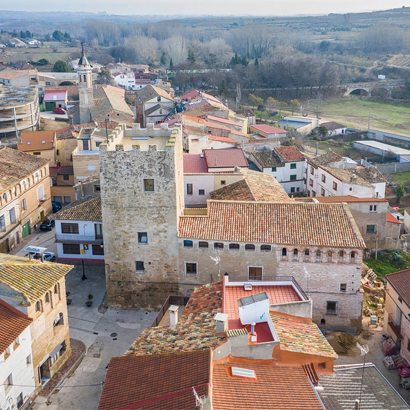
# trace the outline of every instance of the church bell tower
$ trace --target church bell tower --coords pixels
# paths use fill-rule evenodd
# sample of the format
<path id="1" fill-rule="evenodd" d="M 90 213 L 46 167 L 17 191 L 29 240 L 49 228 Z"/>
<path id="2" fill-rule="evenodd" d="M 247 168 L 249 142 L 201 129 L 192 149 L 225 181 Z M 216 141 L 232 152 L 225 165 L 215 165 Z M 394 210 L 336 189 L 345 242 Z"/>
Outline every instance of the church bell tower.
<path id="1" fill-rule="evenodd" d="M 80 59 L 78 65 L 78 75 L 80 110 L 80 123 L 86 123 L 91 121 L 91 113 L 90 111 L 94 104 L 93 99 L 92 72 L 91 67 L 85 54 L 84 45 L 82 45 L 82 50 Z"/>

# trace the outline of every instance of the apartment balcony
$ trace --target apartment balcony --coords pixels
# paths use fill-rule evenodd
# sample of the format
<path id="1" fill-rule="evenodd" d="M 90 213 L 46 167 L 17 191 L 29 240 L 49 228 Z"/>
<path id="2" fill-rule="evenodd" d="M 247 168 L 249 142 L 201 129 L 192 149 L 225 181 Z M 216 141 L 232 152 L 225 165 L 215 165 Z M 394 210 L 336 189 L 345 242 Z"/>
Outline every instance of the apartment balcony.
<path id="1" fill-rule="evenodd" d="M 393 317 L 390 313 L 388 316 L 388 327 L 393 334 L 393 340 L 394 338 L 397 342 L 402 340 L 403 338 L 401 331 L 401 324 L 397 324 L 393 319 Z"/>

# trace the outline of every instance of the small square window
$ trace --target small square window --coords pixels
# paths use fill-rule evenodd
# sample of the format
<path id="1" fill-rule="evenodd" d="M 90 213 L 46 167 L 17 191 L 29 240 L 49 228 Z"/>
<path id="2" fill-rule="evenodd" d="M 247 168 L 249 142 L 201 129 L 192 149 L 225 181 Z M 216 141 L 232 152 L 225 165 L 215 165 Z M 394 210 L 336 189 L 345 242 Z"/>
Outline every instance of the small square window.
<path id="1" fill-rule="evenodd" d="M 295 187 L 291 187 L 290 192 L 293 193 L 295 192 Z"/>
<path id="2" fill-rule="evenodd" d="M 297 177 L 297 175 L 290 175 L 290 181 L 296 181 Z"/>
<path id="3" fill-rule="evenodd" d="M 63 180 L 69 180 L 69 175 L 63 175 Z"/>
<path id="4" fill-rule="evenodd" d="M 335 182 L 333 182 L 333 190 L 337 190 L 337 183 Z"/>
<path id="5" fill-rule="evenodd" d="M 191 240 L 184 240 L 184 247 L 193 247 L 193 241 Z"/>
<path id="6" fill-rule="evenodd" d="M 327 301 L 326 304 L 326 314 L 331 315 L 337 315 L 337 302 L 335 301 Z"/>
<path id="7" fill-rule="evenodd" d="M 272 172 L 276 172 L 277 171 L 277 167 L 272 167 L 271 170 Z"/>
<path id="8" fill-rule="evenodd" d="M 377 205 L 370 205 L 370 212 L 376 212 L 377 210 Z"/>
<path id="9" fill-rule="evenodd" d="M 321 176 L 321 180 L 322 182 L 326 182 L 326 177 L 323 173 Z"/>
<path id="10" fill-rule="evenodd" d="M 377 233 L 377 226 L 375 225 L 367 225 L 366 228 L 366 233 L 372 233 L 370 234 Z"/>
<path id="11" fill-rule="evenodd" d="M 222 249 L 224 248 L 224 244 L 222 243 L 217 242 L 215 243 L 214 244 L 214 248 L 217 249 Z"/>
<path id="12" fill-rule="evenodd" d="M 138 235 L 138 242 L 140 243 L 147 244 L 148 240 L 147 239 L 147 233 L 145 232 L 139 232 Z"/>
<path id="13" fill-rule="evenodd" d="M 309 186 L 313 187 L 313 179 L 309 179 Z"/>
<path id="14" fill-rule="evenodd" d="M 186 275 L 196 275 L 197 273 L 197 263 L 187 262 L 185 264 L 185 269 Z"/>
<path id="15" fill-rule="evenodd" d="M 187 195 L 192 195 L 193 193 L 193 184 L 187 184 Z"/>
<path id="16" fill-rule="evenodd" d="M 240 245 L 239 244 L 231 243 L 233 244 L 229 244 L 229 249 L 232 250 L 238 250 L 240 249 Z"/>
<path id="17" fill-rule="evenodd" d="M 200 248 L 208 248 L 209 246 L 208 242 L 199 241 L 198 246 Z"/>
<path id="18" fill-rule="evenodd" d="M 345 283 L 341 284 L 340 285 L 340 291 L 342 292 L 346 292 L 347 286 L 347 284 Z"/>
<path id="19" fill-rule="evenodd" d="M 313 175 L 314 174 L 314 170 L 312 166 L 310 169 L 310 174 Z"/>
<path id="20" fill-rule="evenodd" d="M 205 190 L 203 189 L 199 189 L 199 195 L 202 195 L 200 196 L 205 195 Z"/>
<path id="21" fill-rule="evenodd" d="M 296 163 L 291 163 L 290 165 L 290 169 L 296 169 L 297 165 Z"/>
<path id="22" fill-rule="evenodd" d="M 141 272 L 145 271 L 144 262 L 142 261 L 136 261 L 136 270 L 137 272 Z"/>
<path id="23" fill-rule="evenodd" d="M 144 179 L 144 191 L 147 192 L 154 192 L 154 179 Z"/>
<path id="24" fill-rule="evenodd" d="M 261 251 L 266 252 L 270 252 L 271 250 L 271 245 L 261 245 Z"/>
<path id="25" fill-rule="evenodd" d="M 255 245 L 251 244 L 245 244 L 245 250 L 252 251 L 256 250 L 255 249 Z"/>
<path id="26" fill-rule="evenodd" d="M 325 191 L 322 187 L 321 189 L 321 195 L 324 196 L 325 196 Z"/>
<path id="27" fill-rule="evenodd" d="M 226 180 L 221 180 L 221 186 L 225 186 L 226 184 Z"/>

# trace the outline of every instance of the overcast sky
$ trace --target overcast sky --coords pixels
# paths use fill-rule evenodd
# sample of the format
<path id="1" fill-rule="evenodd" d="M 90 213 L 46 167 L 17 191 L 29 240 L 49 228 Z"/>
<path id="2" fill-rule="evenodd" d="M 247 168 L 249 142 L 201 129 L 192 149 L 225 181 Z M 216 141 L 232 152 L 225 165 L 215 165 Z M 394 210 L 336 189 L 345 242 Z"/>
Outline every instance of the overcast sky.
<path id="1" fill-rule="evenodd" d="M 186 15 L 264 15 L 268 16 L 277 15 L 294 15 L 303 14 L 307 15 L 382 10 L 403 7 L 403 1 L 361 0 L 328 1 L 320 0 L 289 0 L 285 1 L 263 0 L 147 0 L 74 0 L 67 1 L 45 0 L 19 0 L 18 2 L 4 1 L 0 6 L 0 10 L 33 11 L 67 11 L 106 12 L 110 14 L 117 14 Z"/>

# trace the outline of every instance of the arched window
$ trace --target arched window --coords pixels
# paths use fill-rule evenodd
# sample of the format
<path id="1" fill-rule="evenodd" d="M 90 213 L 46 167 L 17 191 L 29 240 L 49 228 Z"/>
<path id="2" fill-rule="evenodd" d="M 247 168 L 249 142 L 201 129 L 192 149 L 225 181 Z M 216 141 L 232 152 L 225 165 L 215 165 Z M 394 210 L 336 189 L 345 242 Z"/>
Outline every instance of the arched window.
<path id="1" fill-rule="evenodd" d="M 356 263 L 356 251 L 355 253 L 354 251 L 350 253 L 350 263 Z"/>
<path id="2" fill-rule="evenodd" d="M 22 181 L 22 190 L 25 191 L 26 189 L 26 181 Z"/>
<path id="3" fill-rule="evenodd" d="M 282 258 L 284 261 L 287 257 L 287 248 L 282 248 L 282 253 L 281 251 Z"/>
<path id="4" fill-rule="evenodd" d="M 245 244 L 245 250 L 252 251 L 256 250 L 255 249 L 255 245 L 251 244 Z"/>
<path id="5" fill-rule="evenodd" d="M 316 252 L 316 261 L 319 262 L 321 261 L 321 252 L 322 251 L 318 250 Z"/>
<path id="6" fill-rule="evenodd" d="M 298 260 L 298 249 L 294 249 L 293 252 L 293 260 L 296 261 Z"/>
<path id="7" fill-rule="evenodd" d="M 304 254 L 304 261 L 309 261 L 310 253 L 309 249 L 305 249 Z"/>
<path id="8" fill-rule="evenodd" d="M 4 193 L 3 195 L 3 199 L 5 202 L 6 204 L 7 202 L 7 193 Z"/>
<path id="9" fill-rule="evenodd" d="M 45 295 L 45 302 L 48 303 L 50 302 L 50 296 L 48 291 Z"/>
<path id="10" fill-rule="evenodd" d="M 333 258 L 333 254 L 332 251 L 328 251 L 327 254 L 327 259 L 328 263 L 331 263 Z"/>

